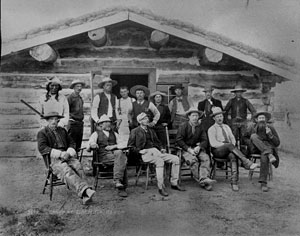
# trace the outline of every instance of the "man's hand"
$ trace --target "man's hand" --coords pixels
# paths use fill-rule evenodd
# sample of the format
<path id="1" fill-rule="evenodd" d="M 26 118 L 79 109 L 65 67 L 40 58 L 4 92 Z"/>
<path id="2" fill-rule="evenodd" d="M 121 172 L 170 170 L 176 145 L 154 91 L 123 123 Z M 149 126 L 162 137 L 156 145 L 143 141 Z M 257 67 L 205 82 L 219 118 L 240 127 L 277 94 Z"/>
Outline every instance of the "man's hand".
<path id="1" fill-rule="evenodd" d="M 161 153 L 166 153 L 166 149 L 161 149 Z"/>
<path id="2" fill-rule="evenodd" d="M 116 129 L 119 129 L 120 125 L 122 121 L 122 119 L 118 119 L 116 122 Z"/>
<path id="3" fill-rule="evenodd" d="M 151 122 L 147 125 L 150 127 L 154 127 L 155 125 L 155 123 L 153 122 Z"/>
<path id="4" fill-rule="evenodd" d="M 201 149 L 201 147 L 200 146 L 196 146 L 194 149 L 195 156 L 196 155 L 198 155 L 200 153 Z"/>
<path id="5" fill-rule="evenodd" d="M 266 134 L 271 135 L 272 133 L 271 129 L 267 126 L 266 127 Z"/>
<path id="6" fill-rule="evenodd" d="M 65 161 L 68 161 L 70 157 L 70 154 L 68 152 L 64 152 L 63 157 L 62 155 L 62 159 Z"/>
<path id="7" fill-rule="evenodd" d="M 109 151 L 113 151 L 112 150 L 117 148 L 117 145 L 109 145 L 105 147 L 105 150 Z"/>
<path id="8" fill-rule="evenodd" d="M 94 143 L 95 144 L 91 144 L 90 147 L 91 149 L 95 149 L 99 148 L 98 144 Z"/>
<path id="9" fill-rule="evenodd" d="M 146 154 L 147 152 L 147 150 L 145 149 L 141 150 L 138 152 L 142 155 Z"/>
<path id="10" fill-rule="evenodd" d="M 196 155 L 195 154 L 193 149 L 189 147 L 187 151 L 192 155 Z"/>

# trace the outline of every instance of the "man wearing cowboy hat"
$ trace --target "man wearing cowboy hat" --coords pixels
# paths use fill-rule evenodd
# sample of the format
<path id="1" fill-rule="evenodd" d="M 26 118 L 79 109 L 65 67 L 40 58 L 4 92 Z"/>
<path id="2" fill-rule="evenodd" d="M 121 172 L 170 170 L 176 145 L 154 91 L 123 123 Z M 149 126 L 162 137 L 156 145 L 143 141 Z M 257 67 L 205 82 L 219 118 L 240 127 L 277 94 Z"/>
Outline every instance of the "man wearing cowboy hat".
<path id="1" fill-rule="evenodd" d="M 186 113 L 188 120 L 180 125 L 176 137 L 176 144 L 183 149 L 183 157 L 186 163 L 190 166 L 194 179 L 199 182 L 200 186 L 204 188 L 208 191 L 212 190 L 212 184 L 217 181 L 209 179 L 209 177 L 211 170 L 210 163 L 210 159 L 206 152 L 208 146 L 208 142 L 206 133 L 203 127 L 199 123 L 199 119 L 203 118 L 203 112 L 195 108 L 190 108 Z"/>
<path id="2" fill-rule="evenodd" d="M 72 82 L 69 88 L 75 90 L 67 97 L 69 105 L 69 111 L 70 115 L 68 127 L 68 132 L 69 134 L 75 142 L 76 144 L 76 150 L 80 149 L 82 141 L 84 123 L 83 122 L 84 117 L 83 108 L 83 103 L 84 103 L 82 98 L 80 95 L 80 93 L 85 85 L 85 83 L 77 79 L 77 80 L 72 81 Z"/>
<path id="3" fill-rule="evenodd" d="M 235 97 L 229 100 L 227 104 L 224 109 L 225 113 L 225 118 L 227 119 L 230 110 L 231 121 L 231 125 L 232 131 L 236 139 L 241 140 L 239 141 L 243 142 L 243 138 L 246 130 L 247 124 L 247 110 L 249 110 L 250 111 L 252 116 L 254 115 L 256 111 L 255 109 L 248 99 L 246 99 L 241 95 L 247 90 L 242 88 L 243 87 L 239 84 L 235 86 L 235 88 L 231 92 L 235 94 Z"/>
<path id="4" fill-rule="evenodd" d="M 166 134 L 165 127 L 170 125 L 171 123 L 171 116 L 170 111 L 167 105 L 165 105 L 164 100 L 166 100 L 166 94 L 159 91 L 156 91 L 150 95 L 150 99 L 152 100 L 154 104 L 157 108 L 160 114 L 160 117 L 158 121 L 154 127 L 154 129 L 163 146 L 166 147 L 167 143 L 167 139 Z"/>
<path id="5" fill-rule="evenodd" d="M 181 123 L 186 121 L 186 113 L 192 105 L 192 103 L 188 98 L 187 96 L 183 95 L 183 91 L 184 87 L 180 84 L 176 84 L 175 86 L 171 87 L 171 90 L 175 92 L 176 97 L 171 100 L 169 104 L 169 108 L 171 113 L 171 117 L 172 127 L 175 129 L 177 129 Z"/>
<path id="6" fill-rule="evenodd" d="M 160 117 L 160 114 L 158 110 L 153 103 L 147 100 L 145 100 L 145 97 L 149 97 L 150 93 L 149 89 L 146 87 L 142 85 L 135 85 L 130 89 L 130 93 L 134 96 L 135 96 L 137 100 L 131 105 L 133 105 L 132 116 L 132 122 L 130 125 L 131 129 L 132 129 L 138 126 L 137 116 L 143 112 L 147 114 L 150 121 L 148 125 L 151 127 L 154 127 L 158 121 Z"/>
<path id="7" fill-rule="evenodd" d="M 261 153 L 260 166 L 260 173 L 259 182 L 261 183 L 261 187 L 262 191 L 267 192 L 268 190 L 267 181 L 267 177 L 269 173 L 269 161 L 277 168 L 279 165 L 279 158 L 277 148 L 280 144 L 280 140 L 278 135 L 275 129 L 272 125 L 268 123 L 271 118 L 271 113 L 264 111 L 258 111 L 254 116 L 255 123 L 250 123 L 245 134 L 246 138 L 250 138 L 250 141 L 248 142 L 248 146 L 252 154 L 253 153 Z"/>
<path id="8" fill-rule="evenodd" d="M 51 166 L 53 173 L 61 179 L 64 183 L 78 194 L 82 199 L 83 204 L 86 204 L 91 201 L 95 191 L 90 188 L 86 180 L 82 165 L 76 157 L 76 153 L 75 149 L 76 145 L 75 143 L 64 128 L 58 126 L 59 120 L 64 117 L 55 112 L 51 112 L 44 115 L 42 119 L 45 119 L 47 122 L 47 126 L 43 128 L 39 131 L 37 135 L 38 147 L 39 152 L 43 155 L 50 154 L 51 162 Z"/>
<path id="9" fill-rule="evenodd" d="M 111 125 L 111 119 L 105 114 L 100 117 L 97 126 L 96 131 L 92 134 L 88 142 L 87 146 L 87 150 L 96 149 L 97 153 L 97 162 L 101 162 L 105 164 L 109 164 L 113 165 L 113 172 L 114 178 L 113 176 L 115 186 L 118 190 L 119 196 L 123 197 L 127 197 L 126 189 L 127 183 L 127 171 L 126 173 L 127 156 L 121 150 L 126 147 L 126 143 L 122 142 L 118 134 L 112 130 Z"/>
<path id="10" fill-rule="evenodd" d="M 142 112 L 137 117 L 137 121 L 139 122 L 140 126 L 132 130 L 130 136 L 128 143 L 128 147 L 129 146 L 133 147 L 135 153 L 140 154 L 144 162 L 151 163 L 155 164 L 156 168 L 157 186 L 158 184 L 159 193 L 163 196 L 168 196 L 168 194 L 164 188 L 164 162 L 172 163 L 171 178 L 171 188 L 175 190 L 182 191 L 186 191 L 178 185 L 179 171 L 180 165 L 178 157 L 174 155 L 166 153 L 166 150 L 162 146 L 156 134 L 153 129 L 149 128 L 149 119 L 146 113 Z"/>
<path id="11" fill-rule="evenodd" d="M 101 116 L 105 114 L 110 118 L 113 123 L 117 121 L 117 129 L 122 120 L 119 118 L 119 114 L 117 111 L 117 97 L 113 94 L 112 93 L 112 87 L 116 85 L 117 85 L 117 81 L 113 80 L 109 77 L 105 76 L 99 76 L 103 79 L 102 80 L 98 85 L 98 87 L 103 89 L 103 92 L 101 92 L 94 97 L 91 110 L 91 116 L 94 121 L 94 122 L 98 123 L 100 119 Z"/>
<path id="12" fill-rule="evenodd" d="M 212 95 L 214 89 L 210 86 L 206 86 L 203 91 L 205 94 L 205 100 L 199 102 L 198 105 L 198 110 L 204 112 L 204 116 L 201 121 L 203 126 L 206 132 L 208 129 L 208 128 L 214 124 L 214 121 L 211 115 L 212 113 L 211 108 L 214 107 L 219 107 L 223 110 L 222 104 L 220 100 L 214 98 Z"/>
<path id="13" fill-rule="evenodd" d="M 50 78 L 49 78 L 47 82 L 46 87 L 47 93 L 40 98 L 39 103 L 39 110 L 42 115 L 46 114 L 53 111 L 58 112 L 59 115 L 64 116 L 64 118 L 60 119 L 58 126 L 66 128 L 68 124 L 69 118 L 69 106 L 68 101 L 64 95 L 59 93 L 60 90 L 62 90 L 62 83 L 58 77 L 54 76 Z M 41 125 L 43 126 L 47 125 L 45 122 L 41 121 Z"/>
<path id="14" fill-rule="evenodd" d="M 236 157 L 240 160 L 245 168 L 249 170 L 254 170 L 258 165 L 247 159 L 241 151 L 235 146 L 236 140 L 229 126 L 223 123 L 224 118 L 222 109 L 218 107 L 213 107 L 211 115 L 215 121 L 215 124 L 208 129 L 208 136 L 211 148 L 212 154 L 217 158 L 229 158 L 231 161 L 231 168 L 232 176 L 231 183 L 233 191 L 238 191 L 239 189 L 237 182 L 238 181 L 237 164 Z"/>

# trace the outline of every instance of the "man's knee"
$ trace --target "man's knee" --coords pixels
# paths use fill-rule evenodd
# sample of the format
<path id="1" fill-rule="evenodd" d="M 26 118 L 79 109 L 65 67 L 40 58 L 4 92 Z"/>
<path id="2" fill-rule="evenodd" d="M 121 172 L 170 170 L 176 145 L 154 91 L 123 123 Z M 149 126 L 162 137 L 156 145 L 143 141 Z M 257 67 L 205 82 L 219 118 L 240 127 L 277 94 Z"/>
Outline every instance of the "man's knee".
<path id="1" fill-rule="evenodd" d="M 179 162 L 179 157 L 175 155 L 171 155 L 172 157 L 171 162 L 176 165 L 179 165 L 180 161 Z"/>
<path id="2" fill-rule="evenodd" d="M 252 133 L 254 134 L 251 134 L 250 139 L 252 142 L 258 140 L 259 138 L 257 134 L 256 133 Z"/>
<path id="3" fill-rule="evenodd" d="M 160 158 L 157 158 L 155 161 L 155 165 L 157 168 L 160 167 L 164 167 L 164 160 Z"/>

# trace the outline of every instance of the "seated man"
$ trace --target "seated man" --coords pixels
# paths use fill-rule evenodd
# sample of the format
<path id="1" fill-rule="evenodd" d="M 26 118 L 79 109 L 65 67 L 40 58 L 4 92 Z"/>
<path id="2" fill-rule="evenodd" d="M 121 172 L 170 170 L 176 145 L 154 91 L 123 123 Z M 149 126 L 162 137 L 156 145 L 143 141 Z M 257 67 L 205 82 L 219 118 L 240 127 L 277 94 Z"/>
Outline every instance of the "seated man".
<path id="1" fill-rule="evenodd" d="M 232 176 L 231 183 L 233 191 L 238 191 L 239 189 L 237 182 L 238 180 L 237 171 L 237 167 L 236 156 L 240 160 L 245 168 L 249 170 L 254 170 L 258 165 L 247 159 L 241 151 L 235 146 L 236 140 L 229 126 L 223 123 L 224 118 L 222 109 L 218 107 L 213 107 L 212 110 L 212 114 L 211 114 L 215 121 L 215 124 L 208 129 L 208 136 L 211 147 L 211 151 L 213 155 L 217 158 L 231 158 L 232 168 L 231 166 Z"/>
<path id="2" fill-rule="evenodd" d="M 78 196 L 82 198 L 83 204 L 86 204 L 91 201 L 95 191 L 91 189 L 87 183 L 83 168 L 80 162 L 75 158 L 76 154 L 75 148 L 76 146 L 75 142 L 70 137 L 65 129 L 61 127 L 58 127 L 59 119 L 64 117 L 55 112 L 50 112 L 42 117 L 48 121 L 48 125 L 40 130 L 37 135 L 38 147 L 39 152 L 43 155 L 50 154 L 50 158 L 52 158 L 51 165 L 54 174 L 60 178 L 66 185 L 77 192 Z"/>
<path id="3" fill-rule="evenodd" d="M 188 120 L 180 125 L 177 133 L 176 140 L 176 144 L 183 149 L 183 157 L 185 161 L 190 167 L 194 178 L 200 185 L 202 187 L 209 191 L 212 190 L 212 184 L 217 181 L 209 179 L 211 169 L 210 164 L 210 159 L 206 152 L 207 147 L 208 145 L 207 136 L 203 126 L 199 124 L 199 119 L 203 117 L 203 112 L 200 111 L 194 108 L 190 108 L 186 113 Z"/>
<path id="4" fill-rule="evenodd" d="M 247 129 L 246 133 L 246 137 L 250 137 L 250 141 L 248 144 L 251 153 L 261 153 L 260 168 L 260 173 L 259 182 L 261 183 L 261 187 L 262 191 L 267 192 L 268 190 L 267 181 L 267 177 L 269 173 L 269 161 L 277 168 L 279 165 L 279 158 L 277 148 L 280 144 L 280 140 L 278 135 L 275 129 L 272 125 L 266 123 L 271 119 L 271 114 L 267 112 L 262 111 L 254 114 L 255 123 L 250 124 Z"/>
<path id="5" fill-rule="evenodd" d="M 166 149 L 161 149 L 161 144 L 156 134 L 152 129 L 148 127 L 149 123 L 149 119 L 146 113 L 143 112 L 137 116 L 137 121 L 141 125 L 131 131 L 130 137 L 128 142 L 128 146 L 132 146 L 135 152 L 141 154 L 143 161 L 155 164 L 156 168 L 157 186 L 158 184 L 159 193 L 163 196 L 168 196 L 168 194 L 164 188 L 164 162 L 172 163 L 171 180 L 171 188 L 175 190 L 182 191 L 186 191 L 178 185 L 179 169 L 180 166 L 178 157 L 174 155 L 166 153 Z"/>
<path id="6" fill-rule="evenodd" d="M 120 149 L 126 148 L 126 143 L 121 143 L 118 134 L 113 131 L 111 127 L 111 120 L 106 114 L 102 115 L 97 123 L 96 131 L 92 134 L 88 142 L 87 147 L 88 152 L 92 149 L 97 149 L 97 157 L 99 161 L 109 164 L 113 164 L 114 182 L 116 187 L 118 191 L 119 196 L 123 197 L 127 197 L 126 187 L 127 185 L 127 175 L 126 171 L 127 157 Z"/>

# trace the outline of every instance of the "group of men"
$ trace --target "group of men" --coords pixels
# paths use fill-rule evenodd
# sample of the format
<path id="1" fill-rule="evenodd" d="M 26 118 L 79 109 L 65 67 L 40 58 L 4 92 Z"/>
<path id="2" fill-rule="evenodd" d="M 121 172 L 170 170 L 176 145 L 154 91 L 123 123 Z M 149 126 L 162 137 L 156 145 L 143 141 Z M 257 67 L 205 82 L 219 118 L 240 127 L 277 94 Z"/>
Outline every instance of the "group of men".
<path id="1" fill-rule="evenodd" d="M 167 139 L 165 130 L 166 126 L 177 130 L 176 145 L 182 149 L 182 156 L 185 162 L 190 168 L 194 179 L 205 189 L 210 191 L 216 181 L 210 178 L 211 170 L 211 154 L 216 157 L 230 159 L 232 175 L 231 182 L 233 192 L 239 190 L 238 183 L 237 160 L 240 160 L 244 168 L 251 170 L 257 169 L 257 164 L 248 159 L 235 143 L 243 137 L 251 152 L 257 152 L 261 154 L 260 179 L 262 191 L 268 191 L 267 180 L 269 162 L 273 163 L 277 168 L 279 159 L 276 149 L 280 141 L 274 127 L 269 124 L 270 114 L 266 112 L 256 112 L 249 100 L 243 98 L 242 93 L 246 91 L 238 85 L 233 91 L 235 97 L 229 100 L 223 111 L 222 102 L 212 97 L 213 88 L 207 86 L 204 90 L 206 98 L 195 107 L 189 98 L 183 94 L 183 86 L 178 84 L 173 87 L 175 97 L 167 104 L 167 94 L 157 91 L 151 94 L 147 87 L 140 85 L 136 85 L 129 89 L 125 86 L 120 87 L 120 99 L 112 93 L 112 89 L 118 82 L 108 77 L 103 77 L 98 86 L 103 90 L 93 98 L 91 117 L 94 122 L 93 132 L 88 142 L 87 150 L 94 150 L 97 154 L 98 161 L 113 165 L 114 183 L 120 196 L 126 197 L 127 177 L 127 157 L 122 150 L 129 147 L 134 154 L 139 156 L 145 163 L 154 163 L 156 172 L 158 191 L 163 196 L 168 196 L 164 183 L 164 162 L 171 163 L 171 189 L 179 191 L 186 191 L 178 184 L 181 163 L 179 157 L 166 151 Z M 42 97 L 40 109 L 44 119 L 48 122 L 38 134 L 38 146 L 41 154 L 49 154 L 53 160 L 52 164 L 54 172 L 69 186 L 75 190 L 82 199 L 84 204 L 90 202 L 95 192 L 88 185 L 80 163 L 75 158 L 77 150 L 81 147 L 84 115 L 83 108 L 83 100 L 79 94 L 85 85 L 81 80 L 74 80 L 70 87 L 75 91 L 66 98 L 58 92 L 62 89 L 62 83 L 57 77 L 49 78 L 46 88 L 48 93 Z M 248 125 L 247 118 L 247 109 L 251 112 L 254 122 Z M 231 122 L 230 126 L 224 123 L 230 110 Z M 133 97 L 128 97 L 130 92 Z"/>

